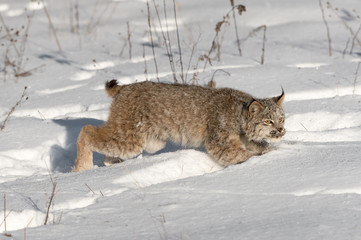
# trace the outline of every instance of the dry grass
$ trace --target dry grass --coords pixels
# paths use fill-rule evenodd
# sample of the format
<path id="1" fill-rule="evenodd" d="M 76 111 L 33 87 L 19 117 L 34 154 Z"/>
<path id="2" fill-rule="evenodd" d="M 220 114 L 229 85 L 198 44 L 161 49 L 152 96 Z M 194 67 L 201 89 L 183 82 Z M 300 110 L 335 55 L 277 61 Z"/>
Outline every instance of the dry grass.
<path id="1" fill-rule="evenodd" d="M 221 46 L 219 37 L 220 31 L 221 33 L 222 26 L 227 26 L 230 24 L 228 20 L 230 19 L 230 13 L 232 13 L 236 9 L 238 10 L 238 14 L 241 15 L 246 11 L 246 7 L 242 4 L 236 5 L 232 4 L 235 6 L 232 6 L 231 10 L 226 13 L 226 15 L 224 15 L 222 20 L 218 22 L 217 23 L 215 27 L 215 35 L 212 41 L 211 46 L 207 54 L 200 56 L 198 60 L 200 61 L 204 61 L 204 65 L 203 70 L 205 70 L 208 63 L 212 65 L 211 59 L 211 55 L 213 52 L 217 52 L 217 53 L 216 57 L 220 58 L 220 48 Z"/>
<path id="2" fill-rule="evenodd" d="M 46 5 L 43 0 L 41 0 L 41 4 L 42 2 L 44 12 L 48 20 L 49 25 L 51 29 L 57 44 L 58 48 L 58 49 L 61 53 L 62 49 L 60 45 L 59 39 L 58 39 L 56 31 L 51 19 L 49 12 L 46 6 Z"/>
<path id="3" fill-rule="evenodd" d="M 21 77 L 26 77 L 31 75 L 31 72 L 43 66 L 41 66 L 29 70 L 25 70 L 25 66 L 28 60 L 25 56 L 26 47 L 28 39 L 29 30 L 31 25 L 33 14 L 27 16 L 27 21 L 26 25 L 22 25 L 20 29 L 9 27 L 0 13 L 0 21 L 4 30 L 5 30 L 5 34 L 0 39 L 0 43 L 6 48 L 4 56 L 3 69 L 2 67 L 4 83 L 7 79 L 7 76 L 11 71 L 16 80 Z"/>
<path id="4" fill-rule="evenodd" d="M 3 131 L 5 128 L 7 123 L 10 119 L 11 114 L 16 110 L 16 108 L 20 106 L 21 104 L 22 103 L 28 100 L 27 91 L 27 87 L 25 86 L 22 94 L 19 101 L 18 100 L 14 106 L 13 106 L 7 115 L 7 116 L 3 122 L 1 127 L 0 130 L 1 131 Z"/>
<path id="5" fill-rule="evenodd" d="M 155 53 L 153 37 L 152 28 L 151 20 L 150 16 L 150 12 L 149 1 L 147 0 L 147 10 L 148 16 L 147 20 L 149 31 L 151 43 L 152 49 L 153 58 L 155 67 L 157 80 L 160 81 L 159 79 L 159 75 L 158 66 Z"/>
<path id="6" fill-rule="evenodd" d="M 324 7 L 322 3 L 322 0 L 319 0 L 319 5 L 321 12 L 323 21 L 325 25 L 327 33 L 328 45 L 329 56 L 332 56 L 332 41 L 330 32 L 330 28 L 326 19 L 326 10 L 330 12 L 329 17 L 336 16 L 343 24 L 350 35 L 350 38 L 347 40 L 345 49 L 342 53 L 343 57 L 344 57 L 347 51 L 349 44 L 350 40 L 352 40 L 351 43 L 351 47 L 349 53 L 351 55 L 353 54 L 353 50 L 356 44 L 361 47 L 361 41 L 358 36 L 358 35 L 361 31 L 361 24 L 360 22 L 359 26 L 356 31 L 354 31 L 345 18 L 340 13 L 339 8 L 335 7 L 328 1 L 326 3 L 326 9 Z M 361 19 L 360 15 L 357 13 L 356 9 L 351 10 L 353 11 L 344 11 L 348 14 L 347 15 L 355 19 Z"/>
<path id="7" fill-rule="evenodd" d="M 329 56 L 332 56 L 332 51 L 331 40 L 329 27 L 325 17 L 324 8 L 322 2 L 322 0 L 319 0 L 319 6 L 322 14 L 322 18 L 326 28 L 327 34 L 329 52 Z"/>
<path id="8" fill-rule="evenodd" d="M 352 94 L 354 97 L 355 94 L 356 86 L 358 75 L 359 70 L 361 63 L 361 62 L 358 62 L 355 74 L 354 82 L 353 86 L 354 84 L 353 88 L 353 92 Z"/>

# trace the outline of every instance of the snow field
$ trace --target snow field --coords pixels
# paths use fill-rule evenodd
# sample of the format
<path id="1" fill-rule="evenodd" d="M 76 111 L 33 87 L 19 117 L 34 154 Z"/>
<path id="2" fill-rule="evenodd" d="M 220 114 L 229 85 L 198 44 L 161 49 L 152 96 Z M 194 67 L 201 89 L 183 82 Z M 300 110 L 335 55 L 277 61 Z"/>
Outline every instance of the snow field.
<path id="1" fill-rule="evenodd" d="M 211 160 L 203 149 L 183 149 L 170 143 L 157 154 L 143 153 L 135 158 L 110 167 L 104 167 L 102 155 L 94 154 L 94 170 L 78 173 L 71 173 L 76 155 L 76 140 L 81 128 L 86 124 L 101 125 L 107 118 L 110 101 L 104 91 L 104 82 L 115 78 L 124 85 L 149 79 L 156 81 L 153 56 L 147 34 L 146 1 L 113 1 L 114 14 L 105 19 L 100 18 L 100 25 L 88 36 L 84 32 L 96 2 L 79 1 L 82 49 L 78 47 L 79 38 L 68 30 L 67 8 L 72 4 L 65 1 L 63 5 L 52 1 L 46 1 L 61 41 L 63 52 L 58 52 L 41 5 L 35 5 L 24 0 L 14 2 L 10 0 L 0 4 L 0 12 L 9 26 L 16 26 L 26 21 L 24 6 L 35 11 L 27 45 L 28 67 L 46 66 L 17 81 L 8 77 L 7 82 L 0 82 L 0 120 L 4 119 L 27 85 L 29 99 L 15 110 L 0 137 L 0 194 L 6 194 L 8 216 L 5 226 L 15 239 L 23 239 L 25 227 L 27 239 L 285 239 L 358 239 L 361 234 L 361 180 L 360 176 L 361 136 L 361 104 L 360 71 L 356 82 L 355 70 L 360 61 L 360 47 L 356 45 L 353 54 L 343 54 L 351 35 L 337 16 L 327 18 L 332 38 L 333 56 L 329 58 L 326 32 L 317 1 L 244 1 L 248 11 L 238 18 L 243 40 L 253 28 L 267 24 L 267 39 L 264 66 L 260 65 L 262 34 L 257 34 L 242 44 L 243 57 L 238 56 L 232 22 L 225 33 L 221 50 L 221 62 L 215 61 L 202 72 L 203 62 L 194 70 L 197 57 L 209 50 L 215 25 L 230 8 L 229 3 L 216 1 L 179 1 L 179 22 L 185 68 L 191 58 L 192 43 L 188 40 L 201 34 L 188 73 L 188 81 L 197 72 L 198 84 L 205 85 L 217 69 L 226 70 L 229 74 L 219 71 L 214 77 L 218 87 L 230 87 L 250 93 L 257 97 L 279 96 L 282 86 L 286 93 L 285 109 L 287 134 L 274 150 L 265 155 L 254 157 L 245 163 L 224 169 Z M 361 8 L 358 0 L 343 1 L 333 0 L 332 5 L 340 7 L 341 15 L 355 32 L 361 23 L 351 14 Z M 166 82 L 173 82 L 168 59 L 162 45 L 155 48 L 160 80 Z M 133 57 L 129 59 L 126 51 L 119 57 L 128 20 L 132 31 Z M 50 206 L 49 225 L 43 226 L 52 188 L 49 172 L 57 185 L 54 203 Z M 169 18 L 169 30 L 174 39 L 175 22 Z M 4 238 L 4 224 L 0 218 L 0 239 Z M 172 40 L 174 55 L 178 57 L 176 41 Z M 155 17 L 154 35 L 160 30 Z M 179 59 L 176 64 L 177 75 L 180 71 Z M 0 216 L 5 214 L 0 203 Z M 105 2 L 97 6 L 101 9 L 106 6 Z M 143 43 L 146 52 L 143 58 Z M 145 63 L 148 71 L 145 75 Z"/>

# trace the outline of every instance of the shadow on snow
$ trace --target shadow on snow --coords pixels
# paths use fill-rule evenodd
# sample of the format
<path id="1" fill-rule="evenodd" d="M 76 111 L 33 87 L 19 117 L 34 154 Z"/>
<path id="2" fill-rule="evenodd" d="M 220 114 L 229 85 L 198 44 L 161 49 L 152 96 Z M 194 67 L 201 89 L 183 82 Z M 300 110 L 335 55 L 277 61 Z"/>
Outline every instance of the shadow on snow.
<path id="1" fill-rule="evenodd" d="M 57 144 L 52 146 L 50 152 L 51 171 L 56 171 L 64 173 L 71 171 L 74 165 L 77 154 L 77 139 L 80 132 L 82 128 L 86 125 L 100 126 L 104 124 L 104 121 L 90 118 L 81 118 L 79 119 L 61 119 L 53 120 L 53 122 L 61 126 L 65 127 L 66 131 L 66 138 L 64 146 L 61 146 Z M 184 148 L 169 141 L 164 148 L 153 154 L 151 154 L 144 152 L 144 156 L 147 156 L 169 152 L 174 152 Z M 104 166 L 104 155 L 94 152 L 93 155 L 93 164 L 100 167 Z"/>

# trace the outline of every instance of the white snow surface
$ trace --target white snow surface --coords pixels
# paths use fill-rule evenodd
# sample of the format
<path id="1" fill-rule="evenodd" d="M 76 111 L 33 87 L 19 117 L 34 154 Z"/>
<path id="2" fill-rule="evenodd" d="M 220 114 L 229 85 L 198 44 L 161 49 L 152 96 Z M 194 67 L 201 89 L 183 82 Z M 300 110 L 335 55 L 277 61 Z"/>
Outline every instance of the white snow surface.
<path id="1" fill-rule="evenodd" d="M 164 16 L 164 1 L 156 0 L 162 25 L 158 21 L 153 2 L 149 0 L 154 47 L 158 68 L 156 72 L 148 28 L 147 1 L 48 0 L 44 1 L 1 0 L 0 11 L 3 21 L 0 29 L 0 121 L 1 125 L 20 97 L 26 85 L 28 100 L 23 99 L 11 114 L 0 137 L 0 239 L 250 239 L 361 239 L 361 69 L 356 70 L 361 61 L 360 28 L 361 0 L 330 0 L 334 12 L 322 2 L 332 41 L 332 56 L 329 56 L 327 32 L 317 0 L 247 0 L 234 2 L 246 6 L 247 12 L 236 16 L 243 56 L 238 55 L 232 13 L 220 32 L 221 44 L 220 61 L 215 60 L 203 70 L 204 62 L 197 63 L 197 59 L 208 52 L 215 34 L 215 26 L 231 8 L 230 1 L 203 0 L 193 1 L 188 0 L 176 1 L 177 22 L 174 21 L 173 1 L 166 1 L 167 22 Z M 107 118 L 110 100 L 103 89 L 106 80 L 117 79 L 121 85 L 148 80 L 172 83 L 173 78 L 161 31 L 167 24 L 178 80 L 181 73 L 180 56 L 176 34 L 178 24 L 184 74 L 189 84 L 195 72 L 198 84 L 206 85 L 217 69 L 228 72 L 217 71 L 214 77 L 218 87 L 230 87 L 247 92 L 257 97 L 279 96 L 282 86 L 286 93 L 285 112 L 287 133 L 274 150 L 264 155 L 253 157 L 244 163 L 223 169 L 215 163 L 203 149 L 187 149 L 169 143 L 166 148 L 155 154 L 144 153 L 115 166 L 104 167 L 102 155 L 94 153 L 94 169 L 78 173 L 71 173 L 76 155 L 76 139 L 81 128 L 86 124 L 101 125 Z M 11 64 L 16 65 L 21 58 L 17 57 L 14 44 L 19 52 L 23 49 L 22 71 L 30 70 L 30 76 L 16 78 Z M 266 24 L 265 63 L 261 65 L 263 30 L 254 33 L 251 38 L 244 40 L 253 29 Z M 61 52 L 57 45 L 45 9 L 48 12 L 60 43 Z M 32 15 L 26 43 L 22 45 L 28 20 L 27 15 Z M 129 57 L 127 21 L 129 25 L 132 58 Z M 18 29 L 17 41 L 11 41 L 4 24 L 13 36 Z M 53 182 L 56 183 L 55 195 L 50 205 Z M 44 226 L 48 205 L 48 223 Z"/>

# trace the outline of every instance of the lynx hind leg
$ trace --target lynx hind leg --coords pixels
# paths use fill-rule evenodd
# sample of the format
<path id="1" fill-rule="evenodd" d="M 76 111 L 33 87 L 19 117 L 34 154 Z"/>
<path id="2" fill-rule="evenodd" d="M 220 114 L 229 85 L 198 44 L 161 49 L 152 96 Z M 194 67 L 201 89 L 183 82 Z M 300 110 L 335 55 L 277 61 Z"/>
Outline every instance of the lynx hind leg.
<path id="1" fill-rule="evenodd" d="M 77 145 L 77 151 L 78 149 L 77 157 L 75 161 L 75 166 L 72 172 L 75 172 L 92 169 L 93 165 L 93 160 L 92 153 L 93 151 L 106 155 L 104 156 L 119 158 L 123 159 L 130 158 L 137 155 L 143 151 L 144 143 L 143 139 L 134 135 L 130 138 L 126 136 L 122 136 L 114 135 L 113 129 L 104 127 L 96 127 L 89 125 L 83 127 L 79 135 Z"/>
<path id="2" fill-rule="evenodd" d="M 235 134 L 232 134 L 227 137 L 221 138 L 216 138 L 211 141 L 204 143 L 208 153 L 221 165 L 226 166 L 237 164 L 243 162 L 247 160 L 254 155 L 251 151 L 246 150 L 244 145 L 240 139 L 239 135 Z"/>

